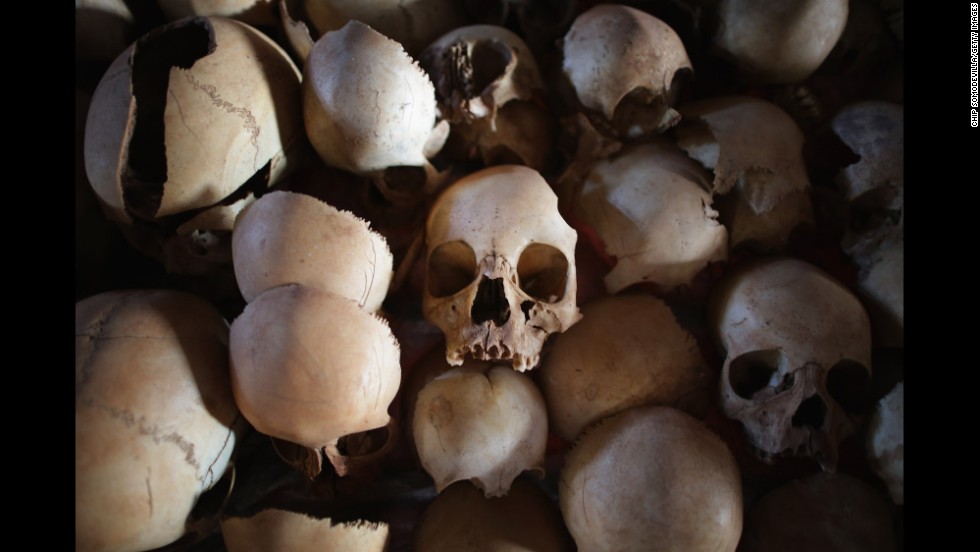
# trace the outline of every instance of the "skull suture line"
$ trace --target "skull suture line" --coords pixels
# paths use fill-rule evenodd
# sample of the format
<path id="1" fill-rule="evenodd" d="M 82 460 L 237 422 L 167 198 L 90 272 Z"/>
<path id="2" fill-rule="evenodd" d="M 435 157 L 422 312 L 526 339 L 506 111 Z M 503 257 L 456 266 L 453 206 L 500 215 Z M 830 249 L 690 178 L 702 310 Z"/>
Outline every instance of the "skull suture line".
<path id="1" fill-rule="evenodd" d="M 582 317 L 576 304 L 576 279 L 574 253 L 577 235 L 558 213 L 556 196 L 546 181 L 533 169 L 516 165 L 504 165 L 484 169 L 461 179 L 445 190 L 433 206 L 426 225 L 426 281 L 423 301 L 424 317 L 444 332 L 446 339 L 446 360 L 453 365 L 460 365 L 467 354 L 479 360 L 511 360 L 515 370 L 524 371 L 537 366 L 542 345 L 550 334 L 563 332 Z"/>
<path id="2" fill-rule="evenodd" d="M 821 270 L 805 262 L 792 259 L 772 259 L 741 266 L 716 289 L 711 301 L 710 316 L 719 340 L 726 352 L 721 385 L 721 406 L 725 415 L 742 422 L 750 444 L 760 459 L 770 463 L 776 454 L 813 457 L 825 471 L 835 471 L 840 441 L 855 431 L 857 418 L 868 406 L 871 358 L 871 330 L 867 313 L 855 295 Z"/>

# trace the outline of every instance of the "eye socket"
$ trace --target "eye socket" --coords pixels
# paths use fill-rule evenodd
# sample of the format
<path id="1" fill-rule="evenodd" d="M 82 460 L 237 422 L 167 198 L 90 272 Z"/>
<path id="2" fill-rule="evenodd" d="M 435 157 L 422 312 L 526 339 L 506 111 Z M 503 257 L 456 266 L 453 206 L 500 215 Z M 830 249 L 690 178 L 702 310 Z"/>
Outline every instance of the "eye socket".
<path id="1" fill-rule="evenodd" d="M 569 263 L 564 254 L 555 247 L 545 244 L 530 244 L 524 249 L 518 262 L 517 271 L 519 280 L 518 284 L 526 294 L 538 300 L 550 303 L 557 302 L 563 298 L 567 282 Z"/>
<path id="2" fill-rule="evenodd" d="M 476 42 L 471 53 L 471 61 L 473 70 L 472 79 L 472 90 L 467 90 L 468 97 L 480 96 L 487 87 L 504 74 L 508 65 L 513 57 L 507 45 L 495 40 Z"/>
<path id="3" fill-rule="evenodd" d="M 731 387 L 738 396 L 744 399 L 751 400 L 756 397 L 759 392 L 771 389 L 774 394 L 786 389 L 784 385 L 777 386 L 773 385 L 774 376 L 778 377 L 778 369 L 782 355 L 780 351 L 776 349 L 754 351 L 743 354 L 732 360 L 729 369 L 729 382 Z M 787 383 L 792 386 L 792 379 Z"/>
<path id="4" fill-rule="evenodd" d="M 474 281 L 477 275 L 475 253 L 469 245 L 461 241 L 454 241 L 441 244 L 430 253 L 428 262 L 426 278 L 428 293 L 433 297 L 439 298 L 453 295 L 464 289 Z"/>
<path id="5" fill-rule="evenodd" d="M 827 380 L 827 393 L 850 415 L 862 415 L 867 413 L 871 404 L 870 387 L 870 372 L 866 367 L 855 361 L 848 359 L 842 359 L 833 366 L 828 373 Z"/>

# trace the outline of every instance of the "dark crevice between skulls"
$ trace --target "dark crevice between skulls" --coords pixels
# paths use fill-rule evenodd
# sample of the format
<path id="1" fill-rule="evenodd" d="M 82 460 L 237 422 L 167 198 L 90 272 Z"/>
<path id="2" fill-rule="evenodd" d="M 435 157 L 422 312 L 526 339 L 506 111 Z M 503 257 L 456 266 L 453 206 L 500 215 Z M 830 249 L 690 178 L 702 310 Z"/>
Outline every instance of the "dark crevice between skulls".
<path id="1" fill-rule="evenodd" d="M 382 171 L 380 177 L 372 179 L 381 197 L 374 196 L 380 203 L 397 207 L 412 207 L 417 205 L 425 199 L 425 188 L 427 181 L 426 168 L 419 166 L 391 166 Z"/>
<path id="2" fill-rule="evenodd" d="M 170 69 L 174 67 L 188 69 L 199 59 L 212 53 L 216 47 L 214 31 L 206 18 L 192 18 L 163 26 L 147 34 L 135 44 L 131 60 L 132 72 L 132 92 L 136 108 L 134 129 L 127 148 L 125 165 L 121 177 L 124 201 L 129 212 L 139 218 L 154 219 L 162 200 L 164 183 L 167 179 L 167 160 L 165 148 L 164 114 L 167 102 Z"/>

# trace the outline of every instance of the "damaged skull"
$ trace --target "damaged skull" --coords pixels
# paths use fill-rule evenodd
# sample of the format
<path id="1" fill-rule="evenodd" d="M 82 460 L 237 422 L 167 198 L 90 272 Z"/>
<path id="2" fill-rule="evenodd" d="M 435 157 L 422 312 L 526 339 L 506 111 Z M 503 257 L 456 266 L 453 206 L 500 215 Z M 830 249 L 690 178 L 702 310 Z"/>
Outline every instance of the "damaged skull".
<path id="1" fill-rule="evenodd" d="M 550 334 L 563 332 L 581 318 L 576 302 L 576 279 L 574 253 L 577 235 L 558 213 L 557 197 L 542 176 L 531 168 L 514 165 L 504 165 L 481 170 L 458 181 L 445 190 L 433 206 L 426 224 L 426 280 L 423 305 L 425 318 L 445 333 L 447 362 L 455 366 L 462 364 L 465 354 L 481 360 L 511 360 L 515 370 L 524 371 L 537 366 L 542 345 Z"/>
<path id="2" fill-rule="evenodd" d="M 643 11 L 617 4 L 601 4 L 578 16 L 562 40 L 562 70 L 578 102 L 596 126 L 608 135 L 630 140 L 663 132 L 680 122 L 680 114 L 673 108 L 680 91 L 693 76 L 693 69 L 682 40 L 673 29 L 661 20 Z"/>
<path id="3" fill-rule="evenodd" d="M 772 259 L 744 265 L 718 286 L 710 304 L 710 317 L 718 339 L 726 351 L 721 380 L 721 406 L 725 415 L 742 423 L 753 451 L 765 462 L 771 462 L 776 454 L 812 457 L 827 471 L 835 471 L 839 442 L 855 431 L 857 417 L 867 409 L 871 360 L 871 330 L 867 314 L 857 297 L 842 285 L 812 265 L 795 259 Z"/>
<path id="4" fill-rule="evenodd" d="M 254 27 L 229 19 L 196 17 L 183 19 L 151 30 L 119 55 L 103 76 L 93 96 L 85 128 L 84 151 L 86 175 L 108 218 L 118 223 L 127 239 L 146 254 L 164 261 L 170 273 L 204 274 L 216 264 L 230 264 L 230 225 L 238 211 L 256 195 L 283 179 L 303 149 L 300 73 L 283 49 Z"/>

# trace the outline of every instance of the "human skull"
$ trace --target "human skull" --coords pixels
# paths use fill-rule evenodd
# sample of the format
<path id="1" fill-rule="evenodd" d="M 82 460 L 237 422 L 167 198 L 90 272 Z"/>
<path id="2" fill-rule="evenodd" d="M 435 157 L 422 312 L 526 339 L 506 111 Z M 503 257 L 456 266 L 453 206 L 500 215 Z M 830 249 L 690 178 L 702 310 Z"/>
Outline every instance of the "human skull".
<path id="1" fill-rule="evenodd" d="M 728 227 L 730 250 L 745 244 L 766 251 L 777 250 L 788 244 L 792 231 L 802 224 L 812 224 L 813 220 L 809 178 L 803 156 L 804 135 L 790 116 L 773 103 L 748 96 L 732 96 L 703 100 L 687 104 L 680 110 L 685 120 L 676 128 L 677 144 L 706 168 L 714 172 L 713 190 L 721 220 Z"/>
<path id="2" fill-rule="evenodd" d="M 660 550 L 666 552 L 734 552 L 739 542 L 743 521 L 743 490 L 738 466 L 726 443 L 707 427 L 690 415 L 666 406 L 645 405 L 631 408 L 604 419 L 584 432 L 567 455 L 558 483 L 559 505 L 565 522 L 580 551 Z"/>
<path id="3" fill-rule="evenodd" d="M 529 100 L 537 93 L 544 94 L 544 87 L 537 64 L 529 49 L 520 37 L 506 28 L 493 25 L 473 25 L 458 28 L 442 36 L 428 47 L 420 56 L 420 63 L 433 80 L 447 119 L 455 122 L 478 118 L 489 117 L 492 125 L 498 109 L 513 100 Z"/>
<path id="4" fill-rule="evenodd" d="M 388 187 L 404 187 L 386 183 L 386 179 L 402 177 L 409 182 L 424 181 L 423 188 L 435 181 L 435 171 L 427 160 L 442 147 L 449 130 L 448 122 L 437 123 L 437 107 L 434 88 L 428 76 L 399 44 L 359 21 L 352 20 L 338 30 L 328 32 L 316 41 L 306 61 L 303 77 L 303 112 L 306 132 L 315 151 L 327 165 L 374 179 L 386 196 L 395 201 L 398 193 Z"/>
<path id="5" fill-rule="evenodd" d="M 467 366 L 451 369 L 430 381 L 418 394 L 413 419 L 413 436 L 421 466 L 433 479 L 438 493 L 454 482 L 468 479 L 489 497 L 506 496 L 515 478 L 527 469 L 543 477 L 548 428 L 548 419 L 544 397 L 530 377 L 499 363 L 488 368 Z"/>
<path id="6" fill-rule="evenodd" d="M 858 270 L 857 291 L 866 306 L 871 321 L 875 346 L 884 347 L 902 347 L 904 343 L 904 233 L 901 227 L 887 225 L 864 234 L 853 235 L 849 242 L 846 238 L 843 244 L 846 252 Z"/>
<path id="7" fill-rule="evenodd" d="M 449 155 L 464 162 L 478 159 L 486 166 L 505 164 L 521 164 L 539 171 L 544 169 L 553 151 L 552 145 L 556 131 L 553 115 L 533 101 L 511 101 L 497 110 L 496 118 L 491 125 L 488 118 L 477 119 L 465 124 L 454 125 L 445 148 Z"/>
<path id="8" fill-rule="evenodd" d="M 587 109 L 596 126 L 606 128 L 608 133 L 630 139 L 653 133 L 660 133 L 675 125 L 681 118 L 672 106 L 678 94 L 680 79 L 692 73 L 693 69 L 682 41 L 674 30 L 658 18 L 636 9 L 616 4 L 603 4 L 594 7 L 577 17 L 562 42 L 562 68 L 580 104 Z"/>
<path id="9" fill-rule="evenodd" d="M 866 409 L 871 370 L 871 331 L 868 316 L 859 300 L 848 289 L 814 266 L 796 259 L 768 259 L 743 265 L 719 285 L 710 301 L 710 316 L 716 336 L 726 352 L 721 381 L 721 406 L 725 415 L 742 423 L 752 449 L 761 460 L 771 462 L 776 454 L 813 457 L 825 471 L 835 471 L 839 443 L 856 429 L 856 417 Z"/>
<path id="10" fill-rule="evenodd" d="M 168 20 L 173 21 L 186 17 L 197 16 L 216 16 L 232 18 L 254 26 L 276 24 L 277 19 L 273 0 L 157 0 L 158 6 Z"/>
<path id="11" fill-rule="evenodd" d="M 480 360 L 511 360 L 515 370 L 524 371 L 537 366 L 542 345 L 549 334 L 562 332 L 581 318 L 576 302 L 576 278 L 574 254 L 577 235 L 558 213 L 557 197 L 542 176 L 531 168 L 517 165 L 503 165 L 484 169 L 461 179 L 445 190 L 432 207 L 426 225 L 426 270 L 423 308 L 426 319 L 440 328 L 446 336 L 446 361 L 455 366 L 461 365 L 466 354 Z"/>
<path id="12" fill-rule="evenodd" d="M 654 404 L 671 406 L 700 417 L 709 408 L 717 376 L 710 372 L 693 335 L 680 325 L 666 302 L 646 294 L 634 294 L 602 297 L 582 307 L 584 317 L 582 322 L 555 338 L 541 366 L 539 382 L 548 408 L 548 418 L 553 433 L 572 443 L 586 427 L 603 418 L 637 405 Z"/>
<path id="13" fill-rule="evenodd" d="M 596 162 L 573 195 L 573 213 L 596 231 L 607 253 L 617 258 L 617 264 L 604 279 L 606 290 L 614 294 L 639 282 L 653 282 L 666 291 L 691 284 L 697 274 L 710 263 L 727 260 L 727 231 L 717 220 L 718 213 L 713 209 L 708 174 L 674 145 L 661 140 L 628 147 L 615 156 Z"/>
<path id="14" fill-rule="evenodd" d="M 845 198 L 851 205 L 851 229 L 860 232 L 868 228 L 901 221 L 904 187 L 904 110 L 902 106 L 888 102 L 868 101 L 850 105 L 842 109 L 831 121 L 832 130 L 861 160 L 843 168 L 837 176 L 836 182 Z"/>
<path id="15" fill-rule="evenodd" d="M 307 147 L 301 130 L 300 71 L 276 42 L 255 28 L 231 19 L 198 17 L 184 19 L 153 29 L 120 54 L 104 74 L 93 96 L 85 129 L 85 173 L 108 218 L 118 223 L 128 241 L 147 255 L 163 260 L 168 271 L 181 274 L 201 274 L 230 263 L 227 238 L 231 230 L 227 223 L 252 193 L 258 193 L 282 180 Z"/>
<path id="16" fill-rule="evenodd" d="M 369 312 L 378 312 L 386 296 L 392 276 L 393 264 L 392 255 L 385 238 L 372 230 L 369 223 L 347 211 L 342 211 L 309 195 L 285 191 L 275 191 L 261 197 L 235 219 L 232 246 L 236 279 L 243 298 L 249 303 L 267 289 L 290 283 L 298 283 L 323 289 L 354 300 Z"/>
<path id="17" fill-rule="evenodd" d="M 764 2 L 749 0 L 722 0 L 718 6 L 719 29 L 712 42 L 722 56 L 734 62 L 742 78 L 753 84 L 782 84 L 802 82 L 808 78 L 825 60 L 844 31 L 848 16 L 848 0 L 783 0 Z"/>
<path id="18" fill-rule="evenodd" d="M 224 200 L 260 171 L 269 173 L 265 180 L 270 186 L 284 176 L 287 152 L 300 135 L 300 72 L 278 45 L 254 28 L 236 21 L 217 17 L 184 19 L 152 30 L 117 57 L 100 82 L 93 97 L 86 126 L 85 147 L 86 173 L 109 218 L 128 224 L 135 218 L 151 221 L 208 207 Z"/>
<path id="19" fill-rule="evenodd" d="M 554 131 L 551 113 L 537 99 L 544 97 L 545 89 L 537 63 L 529 48 L 519 36 L 503 27 L 495 25 L 473 25 L 459 28 L 444 35 L 428 47 L 420 56 L 420 64 L 433 79 L 443 117 L 452 123 L 452 132 L 447 141 L 445 152 L 450 159 L 462 162 L 479 158 L 485 164 L 523 164 L 541 171 L 552 143 Z"/>

